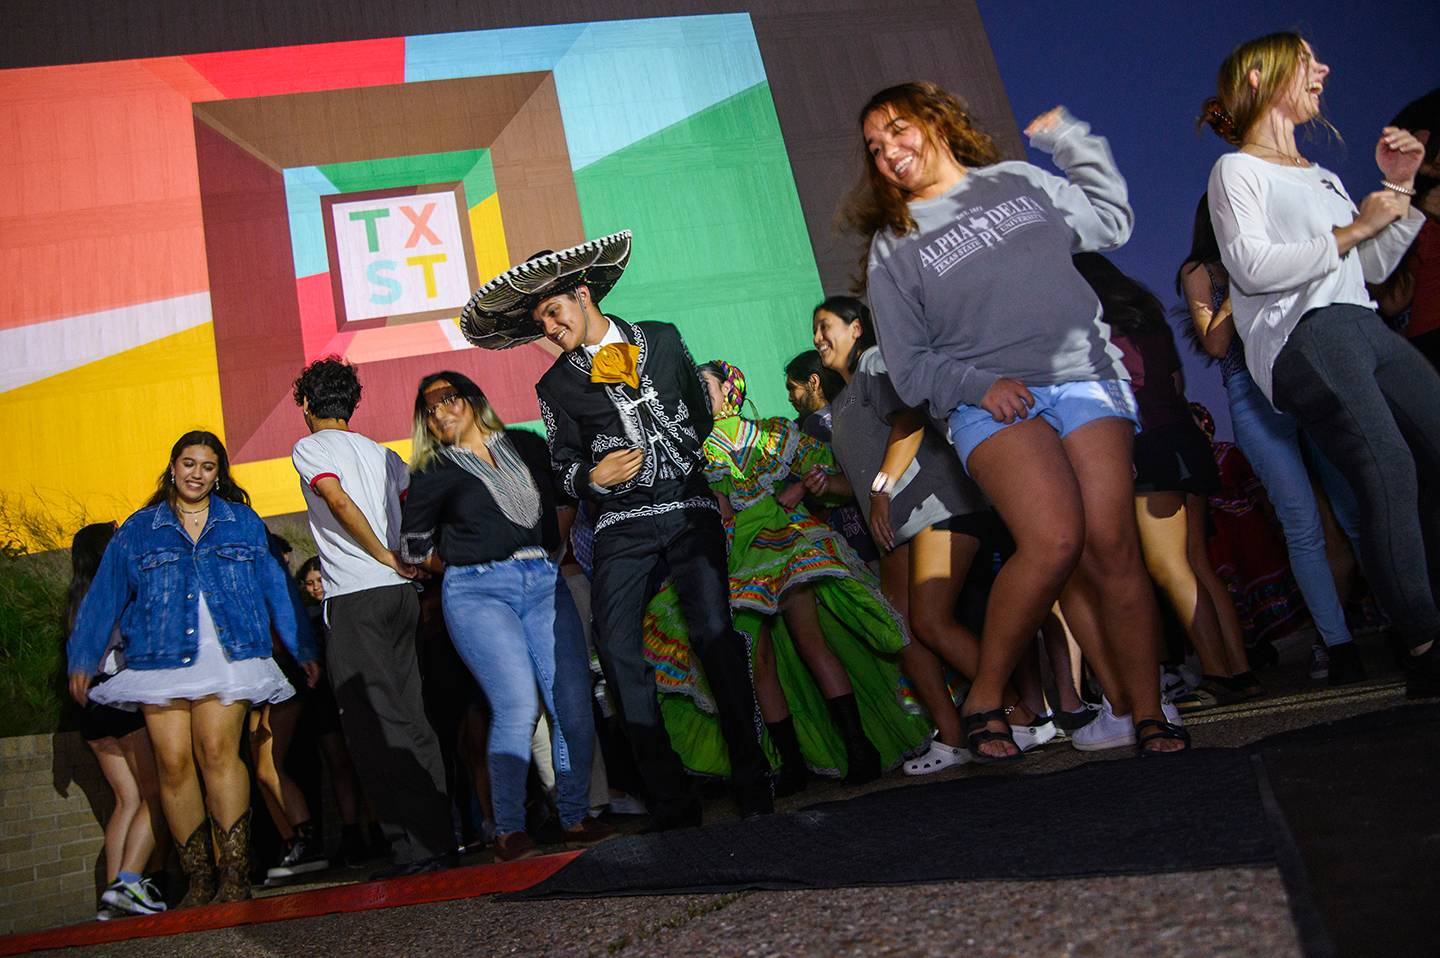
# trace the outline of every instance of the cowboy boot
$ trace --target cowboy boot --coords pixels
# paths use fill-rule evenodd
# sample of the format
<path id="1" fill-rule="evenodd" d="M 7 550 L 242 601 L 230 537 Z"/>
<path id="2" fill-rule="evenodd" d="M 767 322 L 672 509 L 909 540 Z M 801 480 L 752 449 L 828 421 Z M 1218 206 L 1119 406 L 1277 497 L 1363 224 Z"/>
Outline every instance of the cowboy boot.
<path id="1" fill-rule="evenodd" d="M 826 700 L 833 722 L 845 745 L 848 768 L 843 780 L 846 784 L 855 785 L 867 783 L 879 778 L 883 772 L 880 754 L 864 732 L 856 699 L 853 693 Z"/>
<path id="2" fill-rule="evenodd" d="M 808 785 L 809 770 L 799 744 L 793 716 L 787 715 L 782 721 L 765 723 L 782 762 L 774 787 L 774 798 L 784 797 L 803 791 Z"/>
<path id="3" fill-rule="evenodd" d="M 218 841 L 218 887 L 212 900 L 213 904 L 251 899 L 251 889 L 249 877 L 249 849 L 251 810 L 247 809 L 227 830 L 217 827 Z"/>
<path id="4" fill-rule="evenodd" d="M 209 903 L 216 891 L 216 872 L 211 833 L 211 822 L 208 815 L 178 849 L 181 864 L 188 879 L 188 890 L 177 907 L 182 908 Z"/>

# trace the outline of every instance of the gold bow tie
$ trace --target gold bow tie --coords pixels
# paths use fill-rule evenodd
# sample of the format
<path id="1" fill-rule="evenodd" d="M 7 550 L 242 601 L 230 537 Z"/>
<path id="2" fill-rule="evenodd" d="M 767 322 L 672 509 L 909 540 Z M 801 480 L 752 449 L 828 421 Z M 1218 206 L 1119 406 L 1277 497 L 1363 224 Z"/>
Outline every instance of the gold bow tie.
<path id="1" fill-rule="evenodd" d="M 611 343 L 602 347 L 593 358 L 591 381 L 595 383 L 608 383 L 612 384 L 625 383 L 635 389 L 639 389 L 638 363 L 639 347 L 628 343 Z"/>

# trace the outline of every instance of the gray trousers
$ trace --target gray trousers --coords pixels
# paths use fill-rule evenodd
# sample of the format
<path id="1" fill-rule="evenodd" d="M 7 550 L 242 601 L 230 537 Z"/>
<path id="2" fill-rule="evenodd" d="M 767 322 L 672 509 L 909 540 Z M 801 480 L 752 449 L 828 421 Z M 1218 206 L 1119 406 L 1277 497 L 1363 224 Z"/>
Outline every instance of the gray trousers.
<path id="1" fill-rule="evenodd" d="M 424 712 L 415 646 L 419 612 L 419 600 L 414 585 L 398 584 L 327 598 L 325 610 L 331 634 L 327 646 L 327 669 L 340 713 L 342 729 L 366 797 L 370 800 L 393 850 L 395 864 L 408 864 L 453 851 L 455 846 L 445 775 L 438 740 Z"/>
<path id="2" fill-rule="evenodd" d="M 1440 375 L 1411 343 L 1385 325 L 1372 309 L 1341 303 L 1307 312 L 1281 351 L 1272 369 L 1275 407 L 1294 415 L 1333 465 L 1345 476 L 1358 498 L 1362 565 L 1381 605 L 1401 637 L 1413 648 L 1440 637 L 1440 623 L 1427 564 L 1425 533 L 1440 531 L 1434 501 L 1421 499 L 1416 467 L 1427 478 L 1440 477 Z"/>

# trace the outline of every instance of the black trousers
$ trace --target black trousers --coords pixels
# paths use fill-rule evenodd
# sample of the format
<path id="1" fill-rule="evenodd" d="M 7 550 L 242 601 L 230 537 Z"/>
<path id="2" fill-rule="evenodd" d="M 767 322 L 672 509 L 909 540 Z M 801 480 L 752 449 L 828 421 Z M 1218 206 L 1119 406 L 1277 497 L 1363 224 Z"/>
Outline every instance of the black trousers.
<path id="1" fill-rule="evenodd" d="M 419 619 L 419 600 L 413 585 L 396 584 L 326 599 L 330 636 L 327 645 L 327 669 L 339 709 L 342 728 L 364 792 L 374 807 L 398 864 L 408 864 L 453 851 L 455 846 L 444 768 L 436 736 L 425 715 L 416 655 L 416 631 Z"/>
<path id="2" fill-rule="evenodd" d="M 678 509 L 663 515 L 629 519 L 599 533 L 595 538 L 592 590 L 597 650 L 609 684 L 617 696 L 628 738 L 647 791 L 652 814 L 658 821 L 679 821 L 699 814 L 694 789 L 670 743 L 659 707 L 653 669 L 643 655 L 642 622 L 663 559 L 688 628 L 690 643 L 710 684 L 731 762 L 733 786 L 742 811 L 768 811 L 771 801 L 768 763 L 760 748 L 758 711 L 746 646 L 734 629 L 730 611 L 725 532 L 717 512 L 705 509 Z"/>
<path id="3" fill-rule="evenodd" d="M 1434 501 L 1420 496 L 1416 466 L 1429 479 L 1440 475 L 1440 377 L 1423 355 L 1368 308 L 1339 304 L 1310 311 L 1291 334 L 1272 367 L 1275 407 L 1292 414 L 1352 487 L 1359 501 L 1361 563 L 1381 605 L 1402 638 L 1413 648 L 1440 637 L 1440 622 L 1427 566 L 1425 532 L 1438 529 Z"/>

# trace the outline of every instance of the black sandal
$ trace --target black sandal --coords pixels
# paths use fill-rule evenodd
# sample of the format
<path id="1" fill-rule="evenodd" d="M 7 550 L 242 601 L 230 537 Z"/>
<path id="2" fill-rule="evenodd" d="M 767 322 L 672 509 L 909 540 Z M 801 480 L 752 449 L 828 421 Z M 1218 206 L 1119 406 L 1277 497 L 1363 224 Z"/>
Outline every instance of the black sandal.
<path id="1" fill-rule="evenodd" d="M 1005 709 L 999 708 L 988 711 L 961 716 L 966 745 L 974 762 L 979 765 L 1006 764 L 1021 760 L 1024 756 L 1014 741 Z M 980 750 L 980 746 L 989 741 L 1000 741 L 1007 742 L 1017 750 L 1014 754 L 1001 756 L 988 755 Z M 994 731 L 985 727 L 992 721 L 998 721 L 1004 724 L 1005 731 Z"/>
<path id="2" fill-rule="evenodd" d="M 1189 733 L 1182 726 L 1166 721 L 1154 718 L 1141 720 L 1135 726 L 1137 752 L 1143 757 L 1148 757 L 1181 754 L 1191 749 L 1191 741 Z M 1150 750 L 1145 747 L 1148 743 L 1156 740 L 1171 740 L 1184 742 L 1184 748 L 1171 751 Z M 1144 733 L 1147 728 L 1154 729 L 1148 734 Z"/>

